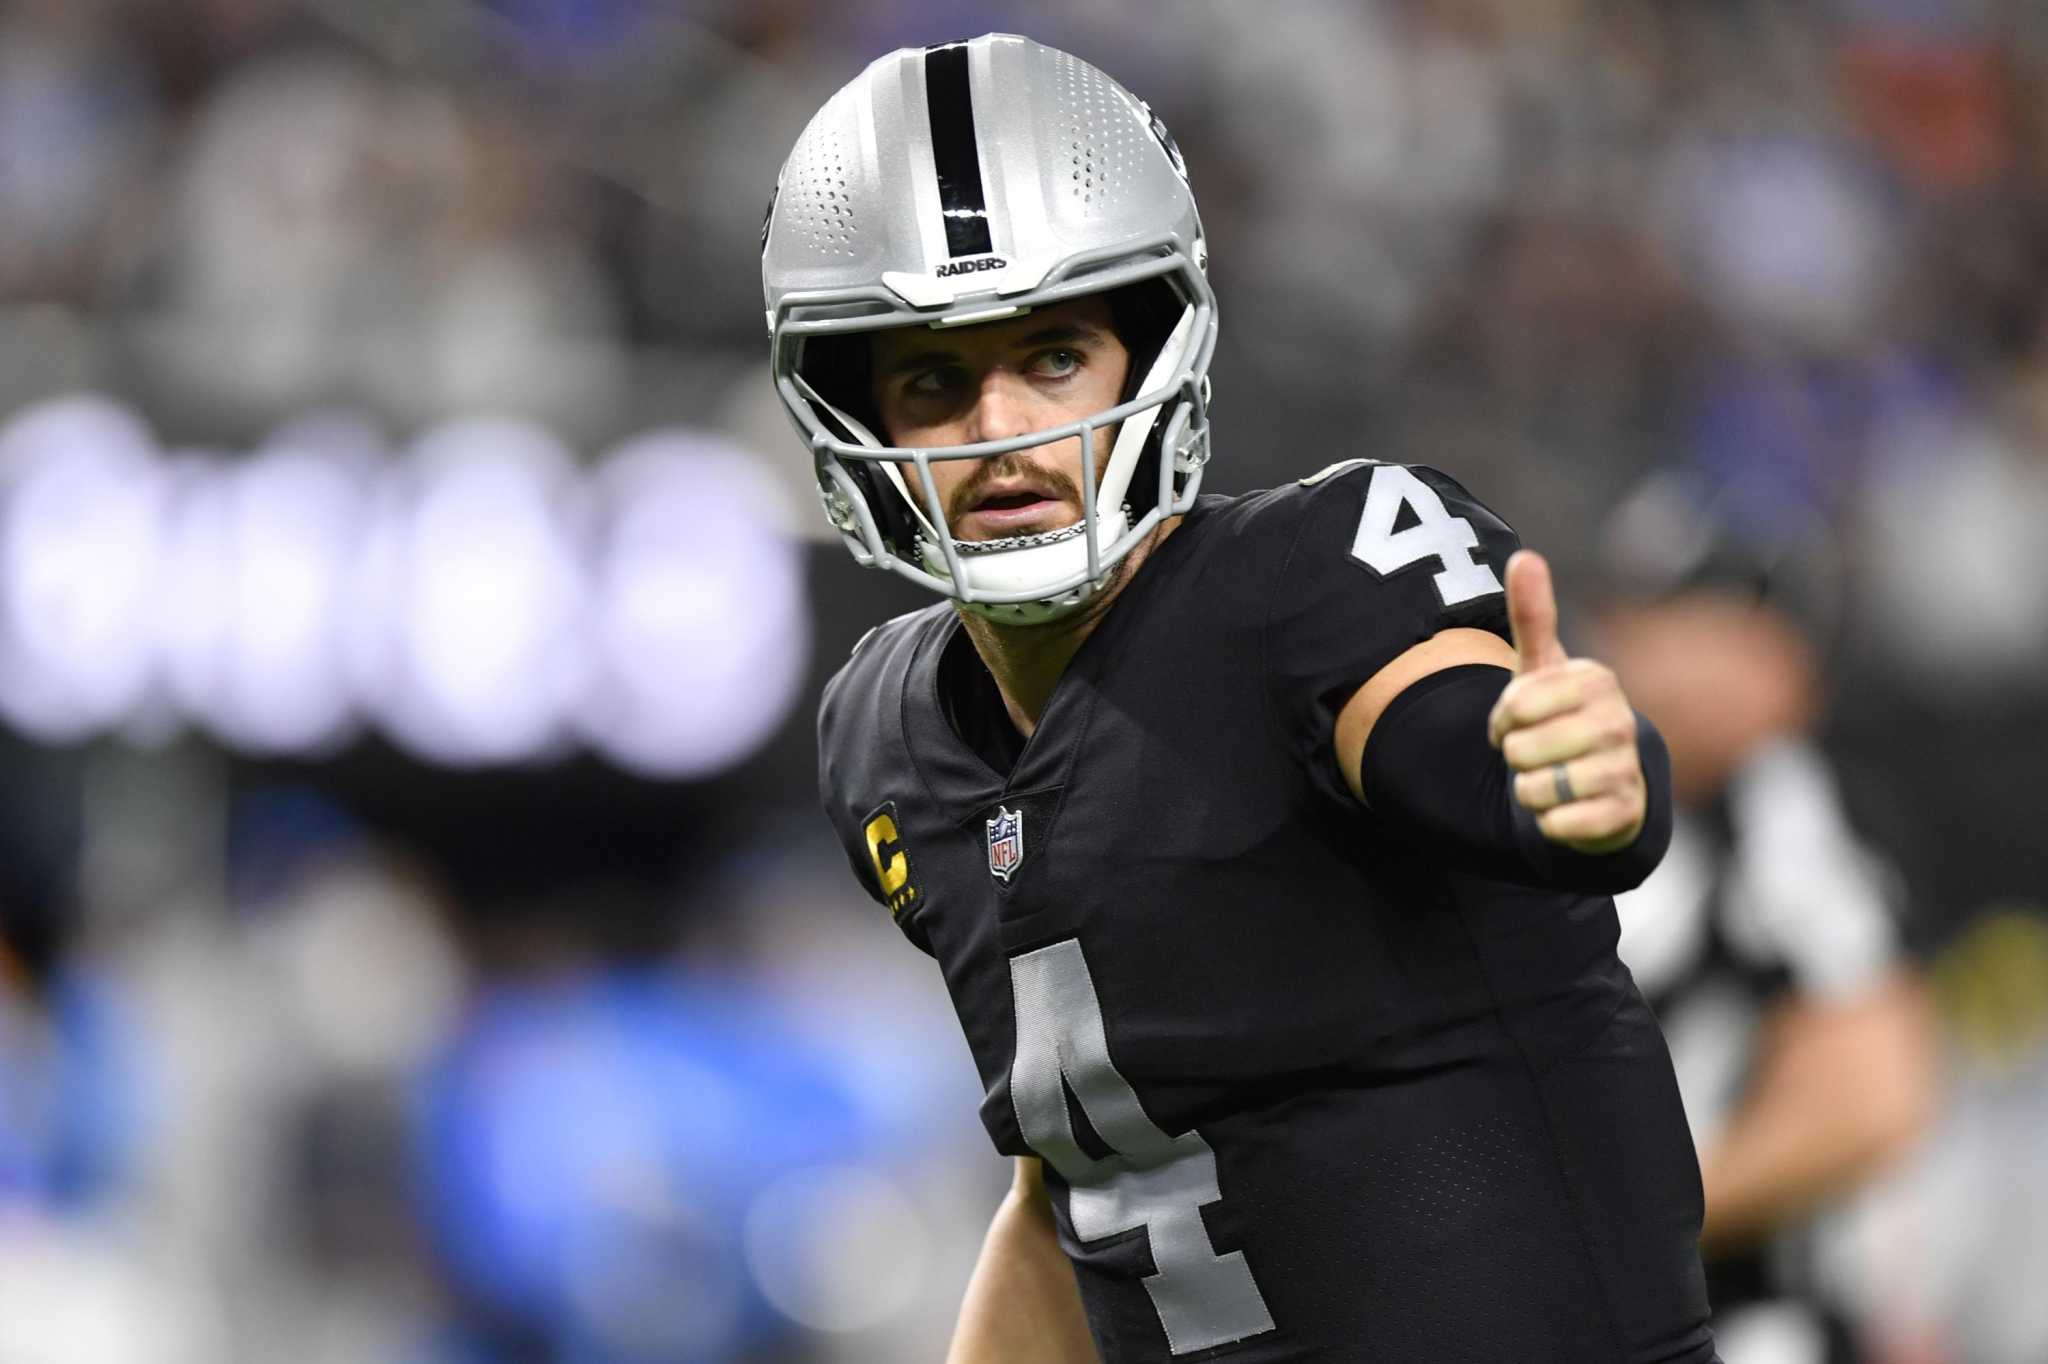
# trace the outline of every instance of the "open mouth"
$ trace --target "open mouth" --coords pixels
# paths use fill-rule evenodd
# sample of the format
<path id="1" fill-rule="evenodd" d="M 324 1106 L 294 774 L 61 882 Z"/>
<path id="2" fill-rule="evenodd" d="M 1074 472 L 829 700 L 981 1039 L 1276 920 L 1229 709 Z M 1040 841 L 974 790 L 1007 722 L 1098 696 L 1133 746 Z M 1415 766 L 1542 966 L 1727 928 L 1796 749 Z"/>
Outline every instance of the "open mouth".
<path id="1" fill-rule="evenodd" d="M 1027 486 L 990 491 L 974 503 L 963 520 L 962 530 L 970 538 L 989 538 L 1029 533 L 1050 528 L 1054 521 L 1064 518 L 1065 504 L 1045 491 Z"/>
<path id="2" fill-rule="evenodd" d="M 973 509 L 976 513 L 1008 511 L 1037 506 L 1051 500 L 1041 493 L 1031 490 L 1020 490 L 1012 492 L 996 494 L 983 499 Z"/>

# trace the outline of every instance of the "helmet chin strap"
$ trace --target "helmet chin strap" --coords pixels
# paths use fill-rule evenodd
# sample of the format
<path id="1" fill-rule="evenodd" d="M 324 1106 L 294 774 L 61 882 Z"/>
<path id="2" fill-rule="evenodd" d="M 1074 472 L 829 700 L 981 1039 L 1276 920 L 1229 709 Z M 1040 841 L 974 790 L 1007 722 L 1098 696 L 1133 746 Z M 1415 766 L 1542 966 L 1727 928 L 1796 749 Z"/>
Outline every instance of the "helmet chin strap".
<path id="1" fill-rule="evenodd" d="M 1076 525 L 1073 535 L 1051 540 L 1038 536 L 1018 537 L 1030 542 L 1011 549 L 981 549 L 971 554 L 955 553 L 964 589 L 1006 595 L 1030 590 L 1038 583 L 1065 581 L 1086 572 L 1088 553 L 1085 530 Z M 1125 535 L 1131 523 L 1123 502 L 1150 433 L 1159 420 L 1160 406 L 1154 406 L 1123 420 L 1097 490 L 1096 541 L 1099 552 Z M 1055 620 L 1083 603 L 1100 587 L 1100 580 L 1069 588 L 1046 600 L 1016 603 L 965 602 L 964 608 L 1005 623 L 1027 624 Z M 913 496 L 896 462 L 880 462 L 881 471 L 903 499 L 919 529 L 920 557 L 926 570 L 942 580 L 948 573 L 937 530 L 920 497 Z M 1134 393 L 1148 393 L 1175 373 L 1191 333 L 1197 310 L 1190 305 L 1164 343 Z M 858 443 L 873 449 L 887 448 L 861 421 L 824 399 L 799 372 L 792 377 L 803 395 L 847 430 Z"/>

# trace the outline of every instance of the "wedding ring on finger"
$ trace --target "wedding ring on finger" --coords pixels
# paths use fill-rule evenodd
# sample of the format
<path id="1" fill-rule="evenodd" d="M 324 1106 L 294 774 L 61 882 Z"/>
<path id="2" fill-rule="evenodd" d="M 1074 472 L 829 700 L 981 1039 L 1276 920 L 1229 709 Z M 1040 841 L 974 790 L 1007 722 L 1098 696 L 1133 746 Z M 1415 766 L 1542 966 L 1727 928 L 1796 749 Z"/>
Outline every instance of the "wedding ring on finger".
<path id="1" fill-rule="evenodd" d="M 1573 788 L 1567 764 L 1561 761 L 1551 765 L 1557 806 L 1573 803 L 1577 798 Z"/>

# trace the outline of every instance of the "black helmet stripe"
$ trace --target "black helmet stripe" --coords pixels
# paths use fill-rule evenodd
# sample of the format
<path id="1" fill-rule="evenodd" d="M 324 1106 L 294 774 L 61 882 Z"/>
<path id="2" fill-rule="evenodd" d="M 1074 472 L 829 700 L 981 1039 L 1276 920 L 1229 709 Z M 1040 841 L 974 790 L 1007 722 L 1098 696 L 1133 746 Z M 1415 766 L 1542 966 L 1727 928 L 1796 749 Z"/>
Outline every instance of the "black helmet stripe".
<path id="1" fill-rule="evenodd" d="M 935 166 L 949 253 L 952 258 L 988 254 L 993 251 L 978 152 L 966 43 L 955 43 L 928 48 L 925 55 L 925 84 Z"/>

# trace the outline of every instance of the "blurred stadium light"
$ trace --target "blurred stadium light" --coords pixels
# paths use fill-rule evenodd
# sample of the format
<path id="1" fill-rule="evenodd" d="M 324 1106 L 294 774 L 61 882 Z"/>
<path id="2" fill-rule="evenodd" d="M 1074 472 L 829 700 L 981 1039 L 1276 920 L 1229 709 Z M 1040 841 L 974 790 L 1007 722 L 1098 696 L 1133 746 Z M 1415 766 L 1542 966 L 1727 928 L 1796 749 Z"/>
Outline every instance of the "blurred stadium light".
<path id="1" fill-rule="evenodd" d="M 351 708 L 340 665 L 340 603 L 350 587 L 350 558 L 361 533 L 365 499 L 357 474 L 321 452 L 273 448 L 242 464 L 199 464 L 187 469 L 167 540 L 163 579 L 176 585 L 162 604 L 166 669 L 179 707 L 232 745 L 257 753 L 309 753 L 328 747 L 348 730 Z"/>
<path id="2" fill-rule="evenodd" d="M 582 575 L 570 537 L 578 492 L 570 452 L 538 427 L 501 418 L 453 422 L 425 434 L 394 473 L 396 498 L 382 501 L 379 551 L 394 555 L 391 595 L 382 613 L 385 666 L 376 672 L 380 687 L 364 699 L 403 744 L 432 760 L 457 764 L 503 762 L 536 755 L 559 742 L 564 711 L 587 664 L 577 640 Z"/>
<path id="3" fill-rule="evenodd" d="M 588 472 L 556 437 L 526 420 L 474 416 L 431 428 L 399 459 L 382 455 L 367 424 L 336 415 L 286 428 L 248 459 L 162 453 L 141 420 L 112 399 L 87 394 L 50 400 L 21 411 L 0 436 L 0 713 L 28 736 L 57 743 L 138 727 L 164 708 L 248 754 L 320 754 L 372 719 L 416 756 L 454 766 L 516 763 L 557 753 L 577 737 L 641 776 L 702 778 L 744 760 L 782 724 L 805 678 L 811 629 L 802 558 L 773 482 L 746 452 L 680 428 L 634 437 Z"/>
<path id="4" fill-rule="evenodd" d="M 590 627 L 600 672 L 584 693 L 577 722 L 595 746 L 626 767 L 648 775 L 697 775 L 732 765 L 767 740 L 796 699 L 808 660 L 809 631 L 802 563 L 780 518 L 779 494 L 760 461 L 733 447 L 671 429 L 634 439 L 615 451 L 596 472 L 595 576 Z"/>
<path id="5" fill-rule="evenodd" d="M 162 467 L 145 426 L 111 399 L 86 396 L 53 400 L 22 412 L 0 435 L 0 709 L 14 725 L 34 738 L 61 742 L 113 727 L 138 706 L 151 673 L 149 638 L 165 488 Z"/>

